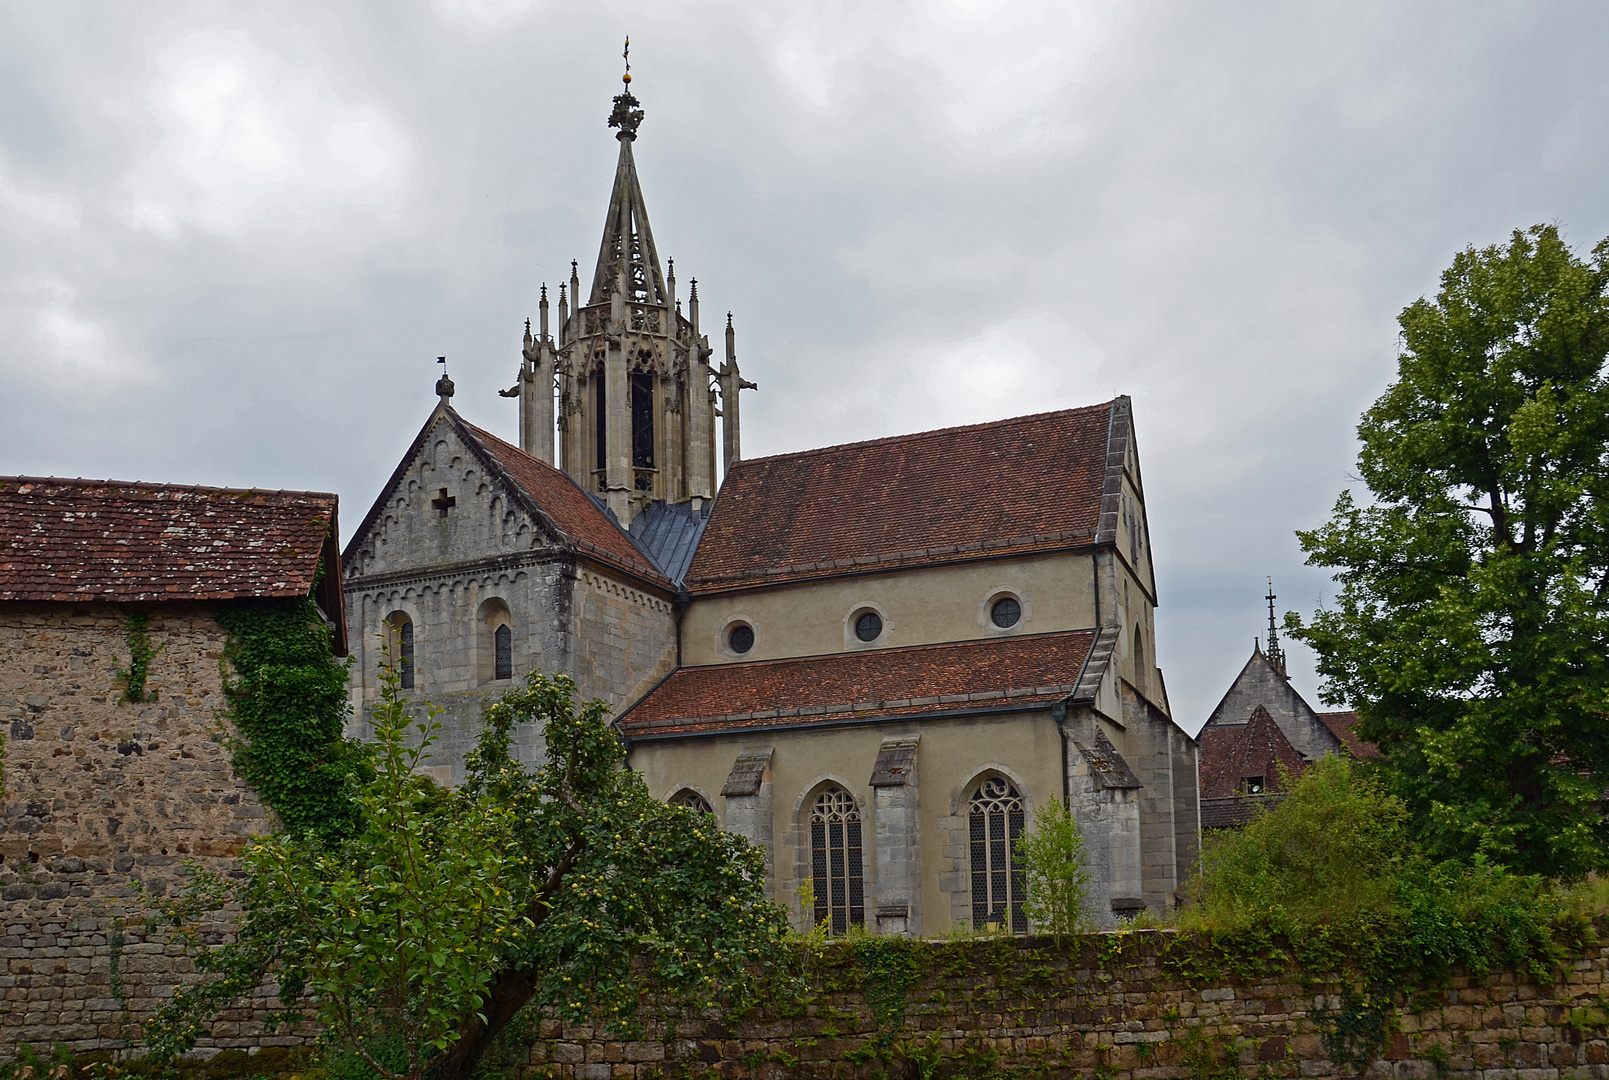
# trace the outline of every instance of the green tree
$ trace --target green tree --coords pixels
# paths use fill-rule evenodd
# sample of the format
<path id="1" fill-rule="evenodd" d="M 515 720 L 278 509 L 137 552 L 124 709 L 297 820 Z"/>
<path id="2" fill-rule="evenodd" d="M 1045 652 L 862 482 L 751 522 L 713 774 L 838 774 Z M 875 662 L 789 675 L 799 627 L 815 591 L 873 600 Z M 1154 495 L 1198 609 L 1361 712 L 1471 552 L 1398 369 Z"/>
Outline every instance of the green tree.
<path id="1" fill-rule="evenodd" d="M 1026 891 L 1025 910 L 1036 930 L 1059 939 L 1092 931 L 1093 925 L 1086 911 L 1085 903 L 1091 879 L 1086 860 L 1082 832 L 1071 811 L 1058 801 L 1050 800 L 1035 810 L 1033 831 L 1017 840 L 1017 854 L 1024 871 Z"/>
<path id="2" fill-rule="evenodd" d="M 720 832 L 708 815 L 657 803 L 630 769 L 600 701 L 576 707 L 572 680 L 535 675 L 492 707 L 463 785 L 449 792 L 416 774 L 437 729 L 433 716 L 414 724 L 390 676 L 376 718 L 375 778 L 357 796 L 360 825 L 352 839 L 328 844 L 312 833 L 286 831 L 255 844 L 244 856 L 244 883 L 201 873 L 171 917 L 181 925 L 233 898 L 245 911 L 236 943 L 199 951 L 199 965 L 210 977 L 176 992 L 174 1002 L 147 1025 L 147 1038 L 160 1058 L 188 1050 L 217 1010 L 273 975 L 290 1015 L 310 1017 L 390 1080 L 466 1080 L 497 1034 L 526 1005 L 548 1008 L 561 1017 L 633 1032 L 643 1000 L 695 1010 L 730 1007 L 749 1001 L 760 973 L 785 966 L 787 927 L 783 911 L 764 899 L 763 857 L 740 838 Z M 526 721 L 543 723 L 547 760 L 531 771 L 511 755 L 512 731 Z"/>
<path id="3" fill-rule="evenodd" d="M 1351 702 L 1361 716 L 1359 734 L 1381 745 L 1386 783 L 1408 808 L 1411 831 L 1437 856 L 1484 856 L 1520 871 L 1572 877 L 1609 868 L 1609 830 L 1600 801 L 1609 781 L 1609 409 L 1604 360 L 1609 348 L 1609 240 L 1584 259 L 1571 252 L 1552 226 L 1536 226 L 1503 245 L 1462 251 L 1443 275 L 1435 301 L 1421 299 L 1403 311 L 1398 379 L 1361 419 L 1359 471 L 1373 498 L 1362 506 L 1343 493 L 1326 526 L 1298 534 L 1310 564 L 1331 568 L 1340 587 L 1335 606 L 1306 624 L 1289 614 L 1287 628 L 1317 651 L 1326 702 Z"/>

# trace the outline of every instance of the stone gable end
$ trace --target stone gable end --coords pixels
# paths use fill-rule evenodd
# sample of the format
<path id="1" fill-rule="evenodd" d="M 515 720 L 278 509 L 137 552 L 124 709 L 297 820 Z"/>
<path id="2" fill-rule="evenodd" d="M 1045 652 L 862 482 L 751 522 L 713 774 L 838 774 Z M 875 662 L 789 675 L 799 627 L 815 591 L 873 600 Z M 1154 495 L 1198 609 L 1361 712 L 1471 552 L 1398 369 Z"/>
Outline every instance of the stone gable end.
<path id="1" fill-rule="evenodd" d="M 493 559 L 558 546 L 558 539 L 522 503 L 521 498 L 488 472 L 476 454 L 445 419 L 437 420 L 396 482 L 381 497 L 382 512 L 376 515 L 366 533 L 354 539 L 346 568 L 347 579 L 418 570 L 429 563 L 459 564 L 480 559 Z"/>

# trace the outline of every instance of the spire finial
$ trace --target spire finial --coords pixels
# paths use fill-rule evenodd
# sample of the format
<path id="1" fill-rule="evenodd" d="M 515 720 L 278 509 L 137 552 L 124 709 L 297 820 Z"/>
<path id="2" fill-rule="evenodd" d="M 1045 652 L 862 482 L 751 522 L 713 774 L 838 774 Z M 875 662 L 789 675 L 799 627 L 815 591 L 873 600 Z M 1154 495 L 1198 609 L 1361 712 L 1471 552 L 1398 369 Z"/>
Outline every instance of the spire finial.
<path id="1" fill-rule="evenodd" d="M 1282 676 L 1286 674 L 1285 655 L 1279 643 L 1275 612 L 1274 602 L 1277 598 L 1272 589 L 1271 575 L 1268 579 L 1268 592 L 1265 598 L 1268 603 L 1269 620 L 1268 633 L 1268 646 L 1267 655 L 1269 660 Z"/>
<path id="2" fill-rule="evenodd" d="M 442 365 L 442 373 L 436 384 L 436 392 L 441 400 L 442 404 L 446 404 L 454 394 L 454 385 L 447 373 L 445 356 L 440 356 L 436 359 L 438 364 Z"/>
<path id="3" fill-rule="evenodd" d="M 637 129 L 644 117 L 644 111 L 639 108 L 640 102 L 631 94 L 630 87 L 631 79 L 629 61 L 629 35 L 625 41 L 623 56 L 625 63 L 625 71 L 622 77 L 623 87 L 622 93 L 613 98 L 613 109 L 608 120 L 608 127 L 619 129 L 617 139 L 627 142 L 634 141 Z"/>

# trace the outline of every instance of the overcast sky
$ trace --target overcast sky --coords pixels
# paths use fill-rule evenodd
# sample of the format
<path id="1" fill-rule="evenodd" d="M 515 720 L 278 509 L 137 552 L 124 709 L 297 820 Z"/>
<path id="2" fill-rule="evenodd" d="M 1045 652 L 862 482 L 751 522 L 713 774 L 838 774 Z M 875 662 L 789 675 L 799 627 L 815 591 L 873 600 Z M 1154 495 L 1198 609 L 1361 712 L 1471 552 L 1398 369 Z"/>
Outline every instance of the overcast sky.
<path id="1" fill-rule="evenodd" d="M 1310 612 L 1330 593 L 1326 573 L 1305 567 L 1293 531 L 1319 523 L 1350 478 L 1357 415 L 1393 378 L 1397 312 L 1429 291 L 1458 248 L 1501 242 L 1512 228 L 1556 221 L 1579 249 L 1608 235 L 1609 5 L 1598 3 L 807 3 L 544 3 L 510 0 L 321 4 L 52 3 L 0 8 L 0 472 L 337 491 L 346 529 L 358 523 L 433 404 L 434 356 L 447 353 L 465 417 L 514 439 L 516 405 L 494 393 L 514 380 L 523 325 L 541 284 L 592 271 L 617 147 L 604 122 L 619 84 L 621 38 L 632 34 L 633 87 L 648 113 L 635 151 L 659 250 L 699 283 L 706 311 L 734 311 L 743 373 L 761 385 L 744 403 L 745 457 L 1133 396 L 1160 583 L 1159 654 L 1178 721 L 1195 731 L 1242 665 L 1264 624 L 1264 576 L 1273 574 L 1281 608 Z M 1310 654 L 1292 647 L 1294 683 L 1318 705 Z"/>

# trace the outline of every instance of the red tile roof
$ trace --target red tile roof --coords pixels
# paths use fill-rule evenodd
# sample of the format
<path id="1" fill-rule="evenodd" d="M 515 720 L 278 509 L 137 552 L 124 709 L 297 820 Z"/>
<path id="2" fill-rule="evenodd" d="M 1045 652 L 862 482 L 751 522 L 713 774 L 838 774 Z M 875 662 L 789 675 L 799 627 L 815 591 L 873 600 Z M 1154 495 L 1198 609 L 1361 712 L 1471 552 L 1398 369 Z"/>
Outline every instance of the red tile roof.
<path id="1" fill-rule="evenodd" d="M 691 592 L 852 572 L 953 561 L 964 558 L 1062 548 L 1095 543 L 1109 471 L 1109 437 L 1118 402 L 733 463 L 718 495 L 711 518 L 686 578 Z"/>
<path id="2" fill-rule="evenodd" d="M 1356 735 L 1354 730 L 1359 718 L 1355 711 L 1340 711 L 1316 714 L 1319 720 L 1339 739 L 1355 758 L 1366 759 L 1375 759 L 1381 756 L 1377 745 L 1363 740 Z"/>
<path id="3" fill-rule="evenodd" d="M 335 494 L 231 489 L 162 484 L 0 476 L 0 600 L 60 602 L 212 601 L 250 597 L 291 597 L 308 595 L 321 561 L 327 558 L 326 578 L 339 583 L 339 563 L 334 544 L 337 498 Z"/>
<path id="4" fill-rule="evenodd" d="M 779 726 L 838 723 L 887 717 L 988 709 L 1003 711 L 1044 706 L 1071 696 L 1095 636 L 1087 630 L 1060 633 L 679 669 L 619 718 L 618 727 L 631 738 L 694 734 Z"/>
<path id="5" fill-rule="evenodd" d="M 455 411 L 452 415 L 463 431 L 479 443 L 499 469 L 520 489 L 551 522 L 558 532 L 579 551 L 645 579 L 669 586 L 671 582 L 651 564 L 620 527 L 566 474 L 457 416 Z"/>
<path id="6" fill-rule="evenodd" d="M 1245 725 L 1213 731 L 1211 740 L 1203 740 L 1200 768 L 1200 797 L 1205 798 L 1227 798 L 1242 792 L 1245 781 L 1252 777 L 1261 777 L 1265 793 L 1281 790 L 1281 767 L 1295 777 L 1304 771 L 1306 763 L 1263 706 L 1258 704 Z"/>

